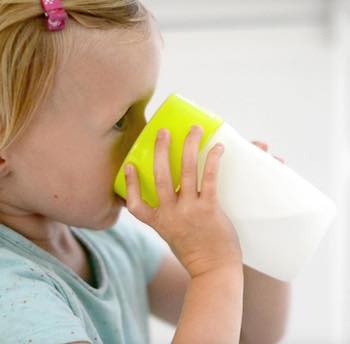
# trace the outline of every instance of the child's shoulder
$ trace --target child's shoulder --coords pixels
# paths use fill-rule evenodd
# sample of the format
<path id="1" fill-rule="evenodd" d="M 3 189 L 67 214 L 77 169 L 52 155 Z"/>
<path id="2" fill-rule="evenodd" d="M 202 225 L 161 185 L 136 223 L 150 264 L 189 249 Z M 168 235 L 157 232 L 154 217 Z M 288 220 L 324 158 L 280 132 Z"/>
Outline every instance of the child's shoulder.
<path id="1" fill-rule="evenodd" d="M 64 295 L 62 295 L 57 287 L 57 281 L 49 270 L 27 257 L 4 246 L 0 246 L 0 293 L 4 302 L 7 300 L 15 300 L 21 298 L 25 300 L 25 296 L 31 294 L 39 298 L 44 297 L 47 301 L 48 297 L 66 302 Z"/>
<path id="2" fill-rule="evenodd" d="M 20 281 L 24 284 L 26 280 L 34 280 L 32 279 L 40 280 L 51 283 L 51 279 L 49 274 L 44 268 L 34 261 L 27 257 L 4 246 L 0 246 L 0 273 L 2 277 L 0 280 L 0 285 L 6 283 L 6 284 L 13 283 L 16 281 Z"/>
<path id="3" fill-rule="evenodd" d="M 9 248 L 2 245 L 0 245 L 0 268 L 2 272 L 9 271 L 19 270 L 22 268 L 33 268 L 31 269 L 39 268 L 40 270 L 40 266 L 29 258 L 26 257 L 17 252 L 14 251 Z"/>
<path id="4" fill-rule="evenodd" d="M 54 338 L 60 343 L 75 342 L 83 339 L 88 341 L 88 337 L 85 330 L 82 325 L 82 320 L 74 314 L 63 294 L 55 286 L 54 279 L 49 276 L 50 272 L 30 259 L 4 246 L 0 246 L 0 319 L 1 337 L 7 339 L 6 343 L 25 343 L 30 337 L 32 342 L 41 343 L 48 342 Z M 35 326 L 35 330 L 33 333 L 33 326 Z"/>

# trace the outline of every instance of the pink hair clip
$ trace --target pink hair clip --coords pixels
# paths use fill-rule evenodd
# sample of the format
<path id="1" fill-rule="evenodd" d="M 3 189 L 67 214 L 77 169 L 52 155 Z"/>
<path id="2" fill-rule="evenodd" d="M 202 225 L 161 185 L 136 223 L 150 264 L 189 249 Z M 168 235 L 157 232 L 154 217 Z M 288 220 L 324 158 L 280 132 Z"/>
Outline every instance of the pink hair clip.
<path id="1" fill-rule="evenodd" d="M 47 18 L 47 27 L 49 31 L 56 31 L 63 30 L 65 26 L 65 21 L 68 17 L 68 16 L 62 5 L 60 0 L 39 0 L 41 1 L 41 5 L 44 11 Z"/>

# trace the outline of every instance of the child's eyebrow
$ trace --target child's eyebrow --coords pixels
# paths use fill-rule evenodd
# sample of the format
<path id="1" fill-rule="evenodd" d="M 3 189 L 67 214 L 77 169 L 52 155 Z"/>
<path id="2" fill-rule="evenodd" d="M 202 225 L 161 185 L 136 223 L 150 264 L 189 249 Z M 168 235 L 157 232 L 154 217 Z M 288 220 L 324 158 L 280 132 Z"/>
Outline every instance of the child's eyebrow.
<path id="1" fill-rule="evenodd" d="M 153 95 L 155 91 L 155 87 L 153 87 L 149 89 L 144 93 L 133 100 L 124 107 L 126 109 L 122 114 L 121 116 L 123 116 L 127 110 L 136 104 L 143 102 L 144 102 L 148 103 L 153 96 Z"/>

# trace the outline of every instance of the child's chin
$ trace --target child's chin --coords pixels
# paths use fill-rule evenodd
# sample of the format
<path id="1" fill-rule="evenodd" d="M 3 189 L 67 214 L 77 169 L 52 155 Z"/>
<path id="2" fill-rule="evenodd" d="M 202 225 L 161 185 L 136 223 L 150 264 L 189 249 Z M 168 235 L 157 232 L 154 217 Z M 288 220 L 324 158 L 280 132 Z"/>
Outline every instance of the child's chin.
<path id="1" fill-rule="evenodd" d="M 105 230 L 111 228 L 119 219 L 122 212 L 122 210 L 123 206 L 121 204 L 117 204 L 117 201 L 114 205 L 113 211 L 109 212 L 108 217 L 105 218 L 104 221 L 99 222 L 101 223 L 95 224 L 94 230 Z"/>

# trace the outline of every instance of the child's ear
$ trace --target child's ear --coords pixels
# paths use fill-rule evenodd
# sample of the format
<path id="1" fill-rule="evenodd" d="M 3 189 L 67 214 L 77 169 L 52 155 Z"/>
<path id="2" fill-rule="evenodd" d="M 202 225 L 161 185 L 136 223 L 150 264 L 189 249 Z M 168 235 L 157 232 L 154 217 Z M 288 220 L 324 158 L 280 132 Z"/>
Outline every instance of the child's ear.
<path id="1" fill-rule="evenodd" d="M 0 179 L 6 177 L 10 172 L 9 162 L 6 156 L 3 152 L 0 151 Z"/>

